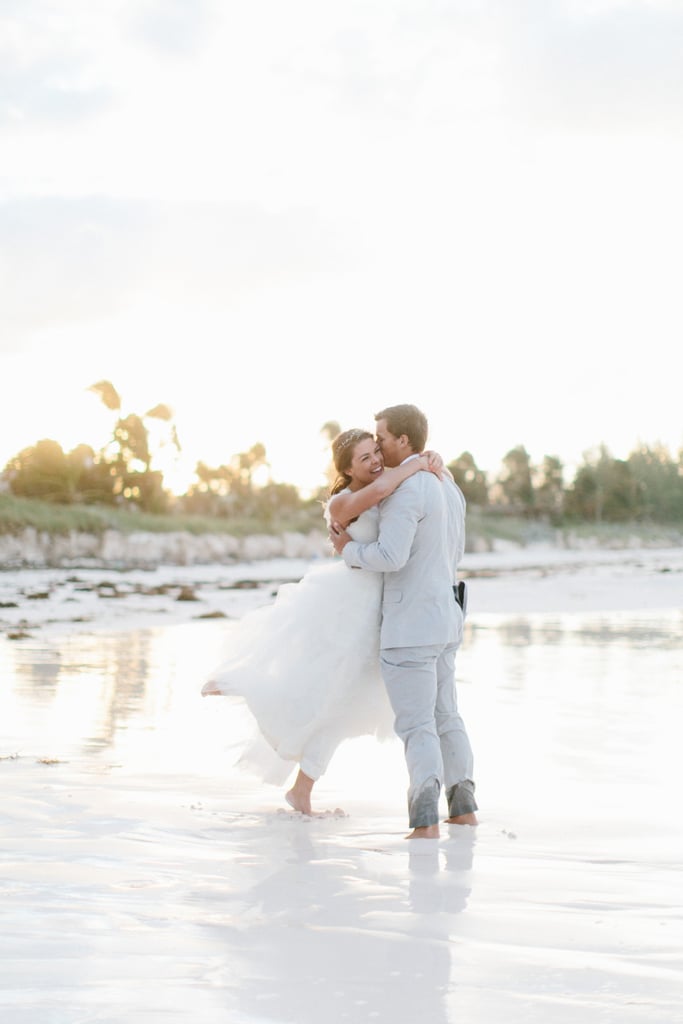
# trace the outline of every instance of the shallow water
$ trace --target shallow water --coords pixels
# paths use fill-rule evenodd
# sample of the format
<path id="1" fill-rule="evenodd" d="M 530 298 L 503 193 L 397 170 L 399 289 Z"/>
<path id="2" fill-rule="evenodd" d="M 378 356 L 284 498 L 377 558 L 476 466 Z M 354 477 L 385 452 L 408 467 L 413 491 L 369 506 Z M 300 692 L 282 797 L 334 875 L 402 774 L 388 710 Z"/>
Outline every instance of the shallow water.
<path id="1" fill-rule="evenodd" d="M 640 611 L 471 616 L 458 662 L 459 697 L 474 747 L 481 823 L 477 829 L 445 828 L 440 842 L 405 843 L 405 772 L 399 744 L 363 739 L 343 745 L 317 790 L 318 807 L 347 812 L 310 820 L 287 812 L 279 791 L 232 767 L 250 721 L 237 700 L 199 698 L 198 684 L 218 657 L 226 624 L 208 620 L 126 632 L 56 633 L 0 643 L 0 750 L 5 799 L 0 816 L 3 929 L 0 941 L 0 1011 L 11 1024 L 132 1024 L 178 1020 L 240 1024 L 382 1021 L 632 1022 L 680 1022 L 683 991 L 683 833 L 680 812 L 683 615 L 677 609 Z"/>

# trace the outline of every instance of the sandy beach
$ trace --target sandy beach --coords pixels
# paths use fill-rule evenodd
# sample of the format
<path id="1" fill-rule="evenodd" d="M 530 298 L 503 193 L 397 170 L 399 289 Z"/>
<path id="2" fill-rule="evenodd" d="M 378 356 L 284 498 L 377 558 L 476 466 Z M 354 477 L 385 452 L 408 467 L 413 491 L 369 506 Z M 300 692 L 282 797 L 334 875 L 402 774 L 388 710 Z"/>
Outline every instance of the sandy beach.
<path id="1" fill-rule="evenodd" d="M 471 604 L 458 663 L 459 701 L 473 742 L 481 823 L 477 828 L 443 826 L 440 841 L 406 842 L 405 769 L 398 741 L 354 740 L 342 745 L 315 792 L 316 818 L 289 812 L 281 792 L 234 765 L 251 725 L 247 710 L 235 698 L 200 699 L 199 686 L 219 656 L 226 633 L 248 609 L 272 600 L 280 581 L 299 578 L 310 562 L 296 558 L 112 573 L 102 569 L 28 570 L 0 575 L 0 771 L 4 780 L 0 827 L 0 885 L 3 913 L 0 1016 L 10 1024 L 144 1024 L 179 1021 L 207 1024 L 292 1024 L 378 1022 L 612 1024 L 677 1024 L 683 1017 L 683 829 L 679 807 L 683 689 L 683 552 L 679 549 L 577 552 L 509 549 L 465 558 Z"/>

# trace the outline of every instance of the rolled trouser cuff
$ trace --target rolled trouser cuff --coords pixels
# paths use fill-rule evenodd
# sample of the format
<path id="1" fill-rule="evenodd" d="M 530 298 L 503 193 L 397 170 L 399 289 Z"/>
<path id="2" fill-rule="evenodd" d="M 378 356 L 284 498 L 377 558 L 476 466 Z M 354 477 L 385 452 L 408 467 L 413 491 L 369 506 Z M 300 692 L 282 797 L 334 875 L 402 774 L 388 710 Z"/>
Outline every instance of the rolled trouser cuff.
<path id="1" fill-rule="evenodd" d="M 438 824 L 439 820 L 438 805 L 441 786 L 437 779 L 432 779 L 423 785 L 417 794 L 409 796 L 408 806 L 409 812 L 409 824 L 411 828 L 420 828 Z"/>
<path id="2" fill-rule="evenodd" d="M 447 799 L 448 803 L 449 817 L 457 817 L 466 814 L 475 812 L 478 808 L 474 795 L 475 785 L 473 781 L 469 780 L 465 780 L 452 786 L 447 792 Z"/>

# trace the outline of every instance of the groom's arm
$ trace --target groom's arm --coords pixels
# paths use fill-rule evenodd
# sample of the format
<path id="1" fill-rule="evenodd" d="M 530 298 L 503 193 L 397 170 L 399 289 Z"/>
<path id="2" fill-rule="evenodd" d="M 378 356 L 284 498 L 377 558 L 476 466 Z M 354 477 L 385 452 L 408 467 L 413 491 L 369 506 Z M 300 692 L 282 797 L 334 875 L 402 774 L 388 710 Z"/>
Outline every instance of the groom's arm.
<path id="1" fill-rule="evenodd" d="M 378 541 L 364 544 L 354 541 L 343 530 L 336 544 L 334 535 L 332 540 L 336 550 L 341 555 L 348 566 L 379 572 L 391 572 L 398 571 L 407 563 L 421 513 L 421 504 L 415 491 L 403 484 L 388 498 L 380 505 L 380 520 Z"/>

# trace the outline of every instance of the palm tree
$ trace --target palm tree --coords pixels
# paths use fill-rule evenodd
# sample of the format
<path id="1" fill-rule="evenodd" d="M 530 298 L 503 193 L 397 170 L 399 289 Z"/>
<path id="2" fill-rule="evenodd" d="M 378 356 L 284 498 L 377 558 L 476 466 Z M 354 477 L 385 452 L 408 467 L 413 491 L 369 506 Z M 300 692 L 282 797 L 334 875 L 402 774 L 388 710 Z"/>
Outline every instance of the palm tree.
<path id="1" fill-rule="evenodd" d="M 161 491 L 162 473 L 153 474 L 151 468 L 154 453 L 150 449 L 150 435 L 145 420 L 155 420 L 169 424 L 169 438 L 160 442 L 157 451 L 167 443 L 171 443 L 179 453 L 181 449 L 171 407 L 165 404 L 157 404 L 142 415 L 132 412 L 122 415 L 122 400 L 117 390 L 109 380 L 102 380 L 90 386 L 87 390 L 97 395 L 105 406 L 118 415 L 113 428 L 112 443 L 116 447 L 112 462 L 113 472 L 117 478 L 116 492 L 127 498 L 139 500 L 142 494 L 150 493 L 150 501 L 158 502 Z M 143 467 L 142 471 L 135 469 L 135 462 Z"/>

